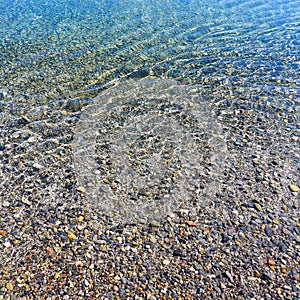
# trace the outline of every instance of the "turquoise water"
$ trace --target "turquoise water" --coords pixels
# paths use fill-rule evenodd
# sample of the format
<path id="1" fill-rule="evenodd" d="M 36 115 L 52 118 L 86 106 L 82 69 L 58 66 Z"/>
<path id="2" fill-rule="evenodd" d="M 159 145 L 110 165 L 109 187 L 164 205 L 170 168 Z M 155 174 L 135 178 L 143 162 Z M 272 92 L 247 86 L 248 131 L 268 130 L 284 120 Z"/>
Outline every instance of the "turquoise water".
<path id="1" fill-rule="evenodd" d="M 95 92 L 110 81 L 128 77 L 139 78 L 151 75 L 179 79 L 186 83 L 193 83 L 250 86 L 260 86 L 264 89 L 278 88 L 287 90 L 295 96 L 299 97 L 300 73 L 299 55 L 300 43 L 300 2 L 292 0 L 208 1 L 152 1 L 148 0 L 132 1 L 25 1 L 9 1 L 1 0 L 0 5 L 1 16 L 0 21 L 0 87 L 10 100 L 33 105 L 45 104 L 57 99 L 75 97 L 88 90 Z"/>

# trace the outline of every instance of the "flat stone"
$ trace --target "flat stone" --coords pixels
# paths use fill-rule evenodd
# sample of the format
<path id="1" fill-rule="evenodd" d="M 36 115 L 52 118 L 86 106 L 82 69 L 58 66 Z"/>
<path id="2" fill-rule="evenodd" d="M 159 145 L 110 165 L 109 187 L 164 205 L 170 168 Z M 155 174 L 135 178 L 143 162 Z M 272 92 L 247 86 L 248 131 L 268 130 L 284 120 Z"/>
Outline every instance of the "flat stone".
<path id="1" fill-rule="evenodd" d="M 86 191 L 86 189 L 82 186 L 80 186 L 76 189 L 80 192 L 85 193 Z"/>
<path id="2" fill-rule="evenodd" d="M 151 221 L 150 225 L 153 227 L 159 227 L 160 225 L 161 224 L 157 221 L 153 220 L 154 221 Z"/>
<path id="3" fill-rule="evenodd" d="M 162 263 L 164 263 L 162 264 L 166 266 L 170 264 L 170 260 L 166 259 L 164 259 Z"/>
<path id="4" fill-rule="evenodd" d="M 275 265 L 275 261 L 273 259 L 269 259 L 268 262 L 269 265 L 274 266 Z"/>
<path id="5" fill-rule="evenodd" d="M 13 286 L 11 282 L 8 282 L 6 285 L 7 290 L 11 291 L 11 289 L 12 291 L 14 287 Z"/>
<path id="6" fill-rule="evenodd" d="M 182 251 L 183 250 L 177 249 L 175 251 L 174 249 L 173 255 L 176 256 L 183 257 L 184 255 Z"/>
<path id="7" fill-rule="evenodd" d="M 271 227 L 270 226 L 266 226 L 265 231 L 265 232 L 268 236 L 272 236 L 273 235 L 273 231 Z"/>
<path id="8" fill-rule="evenodd" d="M 292 184 L 290 185 L 289 186 L 290 190 L 293 192 L 299 192 L 300 190 L 300 188 L 297 186 Z"/>
<path id="9" fill-rule="evenodd" d="M 260 204 L 256 203 L 254 205 L 257 211 L 262 212 L 263 210 Z"/>
<path id="10" fill-rule="evenodd" d="M 71 232 L 69 234 L 68 232 L 68 237 L 71 241 L 72 240 L 77 238 L 75 234 Z"/>
<path id="11" fill-rule="evenodd" d="M 33 166 L 34 168 L 39 170 L 44 168 L 43 167 L 42 165 L 38 163 L 34 163 Z"/>
<path id="12" fill-rule="evenodd" d="M 273 281 L 274 279 L 272 275 L 268 273 L 266 273 L 266 272 L 262 274 L 261 279 L 266 280 Z"/>
<path id="13" fill-rule="evenodd" d="M 2 204 L 3 207 L 9 207 L 10 206 L 10 202 L 6 201 L 5 200 Z"/>
<path id="14" fill-rule="evenodd" d="M 221 289 L 226 289 L 226 285 L 222 283 L 220 285 Z"/>

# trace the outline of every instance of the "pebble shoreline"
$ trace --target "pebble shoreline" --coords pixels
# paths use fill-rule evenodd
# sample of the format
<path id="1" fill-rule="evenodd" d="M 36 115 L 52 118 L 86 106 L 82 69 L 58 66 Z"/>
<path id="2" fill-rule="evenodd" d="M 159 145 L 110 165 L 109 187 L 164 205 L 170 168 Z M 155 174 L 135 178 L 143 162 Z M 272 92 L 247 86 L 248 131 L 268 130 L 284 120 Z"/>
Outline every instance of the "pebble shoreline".
<path id="1" fill-rule="evenodd" d="M 49 122 L 47 114 L 56 114 L 51 110 L 43 112 L 44 118 L 41 123 L 32 122 L 28 117 L 13 116 L 3 129 L 1 137 L 0 206 L 0 299 L 222 299 L 300 299 L 299 159 L 298 155 L 299 141 L 292 127 L 295 121 L 287 119 L 284 111 L 276 109 L 278 114 L 269 119 L 265 110 L 256 111 L 242 105 L 248 101 L 240 95 L 238 113 L 233 102 L 227 104 L 225 95 L 217 97 L 224 100 L 212 104 L 224 129 L 230 135 L 227 141 L 228 155 L 220 188 L 212 196 L 211 205 L 192 214 L 183 207 L 158 223 L 118 226 L 118 220 L 109 219 L 87 203 L 84 190 L 77 183 L 72 163 L 71 147 L 72 131 L 78 119 L 78 113 L 70 110 L 59 111 L 63 118 L 61 122 Z M 47 144 L 43 143 L 41 137 L 47 137 Z M 209 93 L 221 93 L 216 90 Z"/>
<path id="2" fill-rule="evenodd" d="M 45 1 L 36 5 L 34 1 L 18 0 L 1 6 L 0 26 L 1 30 L 0 107 L 0 300 L 103 299 L 247 299 L 251 300 L 282 299 L 300 300 L 300 221 L 299 94 L 299 18 L 296 1 L 217 1 L 216 6 L 207 1 L 174 1 L 120 1 L 111 5 L 110 1 Z M 84 107 L 103 90 L 128 79 L 137 80 L 144 77 L 167 78 L 186 84 L 203 86 L 201 96 L 215 114 L 226 138 L 227 152 L 223 170 L 218 179 L 205 182 L 211 192 L 208 206 L 202 207 L 203 198 L 196 199 L 192 213 L 190 204 L 157 221 L 144 224 L 120 225 L 118 219 L 109 218 L 88 200 L 86 187 L 79 183 L 74 165 L 72 145 L 76 127 Z M 209 162 L 200 162 L 210 171 Z"/>

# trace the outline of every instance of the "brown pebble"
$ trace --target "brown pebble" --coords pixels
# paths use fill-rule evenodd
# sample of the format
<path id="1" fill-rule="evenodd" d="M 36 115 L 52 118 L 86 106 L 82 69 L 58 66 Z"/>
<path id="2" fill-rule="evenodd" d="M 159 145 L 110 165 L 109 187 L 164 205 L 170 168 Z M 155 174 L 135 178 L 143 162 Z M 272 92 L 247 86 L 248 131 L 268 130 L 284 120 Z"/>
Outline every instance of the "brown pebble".
<path id="1" fill-rule="evenodd" d="M 68 237 L 70 240 L 75 239 L 77 238 L 75 234 L 71 232 L 69 234 L 68 232 Z"/>
<path id="2" fill-rule="evenodd" d="M 108 184 L 110 182 L 108 178 L 104 178 L 103 181 L 104 183 Z"/>
<path id="3" fill-rule="evenodd" d="M 273 259 L 269 259 L 268 262 L 269 265 L 274 266 L 275 265 L 275 261 Z"/>
<path id="4" fill-rule="evenodd" d="M 300 281 L 300 274 L 298 273 L 297 273 L 293 275 L 293 279 L 297 281 Z"/>
<path id="5" fill-rule="evenodd" d="M 54 253 L 54 250 L 52 248 L 48 247 L 47 249 L 46 247 L 46 253 L 50 255 Z"/>
<path id="6" fill-rule="evenodd" d="M 12 291 L 14 287 L 13 286 L 11 282 L 8 282 L 6 285 L 7 290 L 11 291 L 11 289 Z"/>
<path id="7" fill-rule="evenodd" d="M 198 225 L 198 222 L 194 221 L 186 221 L 186 224 L 189 226 L 194 227 Z"/>

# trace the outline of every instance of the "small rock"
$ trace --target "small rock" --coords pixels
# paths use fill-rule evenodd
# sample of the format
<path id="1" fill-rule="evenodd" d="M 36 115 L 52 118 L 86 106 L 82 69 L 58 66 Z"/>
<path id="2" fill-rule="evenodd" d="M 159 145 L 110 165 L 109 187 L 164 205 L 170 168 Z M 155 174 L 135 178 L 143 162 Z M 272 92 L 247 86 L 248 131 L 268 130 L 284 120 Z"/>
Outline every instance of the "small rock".
<path id="1" fill-rule="evenodd" d="M 82 222 L 84 220 L 84 216 L 79 216 L 78 218 L 78 222 Z"/>
<path id="2" fill-rule="evenodd" d="M 170 260 L 166 259 L 164 259 L 162 263 L 164 263 L 162 264 L 166 266 L 170 264 Z"/>
<path id="3" fill-rule="evenodd" d="M 147 196 L 147 194 L 145 190 L 141 189 L 140 191 L 139 189 L 138 195 L 141 196 Z"/>
<path id="4" fill-rule="evenodd" d="M 252 160 L 255 165 L 259 165 L 260 163 L 258 159 L 254 159 Z"/>
<path id="5" fill-rule="evenodd" d="M 183 257 L 184 255 L 182 251 L 183 250 L 178 249 L 175 249 L 173 253 L 174 257 L 175 256 Z"/>
<path id="6" fill-rule="evenodd" d="M 272 236 L 273 235 L 273 231 L 271 227 L 270 226 L 266 226 L 265 231 L 265 232 L 268 236 Z"/>
<path id="7" fill-rule="evenodd" d="M 275 279 L 272 277 L 273 276 L 267 273 L 263 273 L 261 277 L 262 280 L 267 280 L 272 281 Z"/>
<path id="8" fill-rule="evenodd" d="M 255 277 L 248 277 L 248 280 L 251 281 L 256 281 L 258 279 Z"/>
<path id="9" fill-rule="evenodd" d="M 5 90 L 1 89 L 0 92 L 0 100 L 2 100 L 6 98 L 8 94 L 9 93 Z"/>
<path id="10" fill-rule="evenodd" d="M 226 289 L 226 285 L 222 283 L 220 285 L 221 289 Z"/>
<path id="11" fill-rule="evenodd" d="M 73 232 L 69 232 L 71 233 L 68 233 L 68 237 L 71 241 L 72 240 L 77 238 L 75 234 Z"/>
<path id="12" fill-rule="evenodd" d="M 22 203 L 27 204 L 25 205 L 31 206 L 32 203 L 28 200 L 28 199 L 24 198 L 22 199 Z"/>
<path id="13" fill-rule="evenodd" d="M 263 210 L 260 204 L 259 203 L 255 203 L 254 205 L 257 211 L 262 212 Z"/>
<path id="14" fill-rule="evenodd" d="M 119 243 L 122 243 L 123 242 L 123 238 L 120 236 L 119 236 L 116 238 Z"/>
<path id="15" fill-rule="evenodd" d="M 4 236 L 7 235 L 7 231 L 3 230 L 0 230 L 0 235 Z"/>
<path id="16" fill-rule="evenodd" d="M 300 281 L 300 274 L 298 273 L 294 273 L 293 275 L 293 279 L 297 281 Z"/>
<path id="17" fill-rule="evenodd" d="M 230 239 L 227 235 L 223 234 L 222 233 L 222 238 L 221 242 L 224 243 L 228 242 Z"/>
<path id="18" fill-rule="evenodd" d="M 7 240 L 4 244 L 4 247 L 9 248 L 7 247 L 11 247 L 11 243 L 8 241 Z"/>
<path id="19" fill-rule="evenodd" d="M 289 186 L 290 190 L 293 192 L 299 192 L 300 190 L 300 188 L 297 186 L 292 184 L 290 185 Z"/>
<path id="20" fill-rule="evenodd" d="M 10 206 L 10 202 L 6 201 L 4 201 L 2 205 L 4 207 L 9 207 Z"/>
<path id="21" fill-rule="evenodd" d="M 113 288 L 113 290 L 117 292 L 119 290 L 118 286 L 115 285 Z"/>
<path id="22" fill-rule="evenodd" d="M 43 166 L 38 163 L 34 163 L 33 166 L 33 168 L 40 170 L 43 169 Z"/>
<path id="23" fill-rule="evenodd" d="M 13 286 L 11 282 L 8 282 L 6 285 L 7 290 L 11 291 L 11 289 L 12 291 L 14 287 Z"/>
<path id="24" fill-rule="evenodd" d="M 275 261 L 273 259 L 269 259 L 268 262 L 269 265 L 274 266 L 275 265 Z"/>
<path id="25" fill-rule="evenodd" d="M 76 261 L 75 264 L 77 267 L 83 267 L 83 262 L 81 261 Z"/>
<path id="26" fill-rule="evenodd" d="M 189 226 L 194 227 L 198 225 L 198 222 L 194 221 L 186 221 L 186 224 Z"/>
<path id="27" fill-rule="evenodd" d="M 86 190 L 83 186 L 79 186 L 78 188 L 77 186 L 77 190 L 80 192 L 85 193 L 86 191 Z"/>
<path id="28" fill-rule="evenodd" d="M 231 274 L 227 271 L 226 270 L 225 274 L 227 278 L 228 278 L 231 283 L 234 283 L 234 280 Z"/>
<path id="29" fill-rule="evenodd" d="M 160 227 L 160 223 L 158 221 L 152 220 L 154 221 L 151 221 L 150 225 L 153 227 Z"/>
<path id="30" fill-rule="evenodd" d="M 109 184 L 110 182 L 108 178 L 104 178 L 103 181 L 104 183 Z"/>

